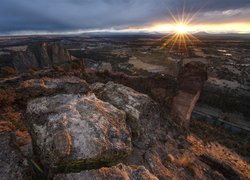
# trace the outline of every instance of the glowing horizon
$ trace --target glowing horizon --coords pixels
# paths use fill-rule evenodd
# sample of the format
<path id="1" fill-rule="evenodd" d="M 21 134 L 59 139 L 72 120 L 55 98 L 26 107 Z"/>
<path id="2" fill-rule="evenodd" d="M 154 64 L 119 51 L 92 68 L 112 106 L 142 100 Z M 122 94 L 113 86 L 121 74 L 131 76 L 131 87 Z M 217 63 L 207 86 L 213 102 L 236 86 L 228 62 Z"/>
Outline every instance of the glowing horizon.
<path id="1" fill-rule="evenodd" d="M 121 30 L 124 31 L 129 31 L 133 32 L 140 31 L 154 32 L 165 33 L 173 33 L 179 30 L 177 29 L 180 28 L 185 28 L 185 30 L 183 31 L 190 33 L 203 32 L 215 34 L 218 33 L 233 33 L 246 34 L 250 33 L 250 23 L 242 22 L 232 22 L 232 23 L 212 24 L 193 24 L 173 23 L 156 23 L 150 26 L 141 28 L 140 27 L 134 28 L 129 28 L 126 30 Z"/>
<path id="2" fill-rule="evenodd" d="M 7 35 L 50 35 L 57 34 L 61 35 L 66 34 L 71 34 L 92 33 L 110 33 L 108 32 L 115 33 L 133 33 L 146 32 L 151 33 L 149 32 L 155 33 L 153 32 L 162 33 L 175 33 L 180 27 L 185 29 L 184 31 L 191 34 L 194 33 L 200 32 L 204 32 L 214 34 L 218 33 L 219 34 L 233 33 L 244 34 L 250 34 L 250 22 L 234 22 L 230 23 L 212 24 L 184 24 L 180 22 L 181 23 L 172 23 L 158 22 L 160 23 L 155 23 L 149 26 L 139 27 L 129 27 L 121 29 L 110 28 L 106 29 L 97 29 L 81 30 L 81 29 L 74 31 L 53 32 L 47 31 L 24 31 L 14 32 Z M 2 34 L 5 35 L 7 34 Z"/>

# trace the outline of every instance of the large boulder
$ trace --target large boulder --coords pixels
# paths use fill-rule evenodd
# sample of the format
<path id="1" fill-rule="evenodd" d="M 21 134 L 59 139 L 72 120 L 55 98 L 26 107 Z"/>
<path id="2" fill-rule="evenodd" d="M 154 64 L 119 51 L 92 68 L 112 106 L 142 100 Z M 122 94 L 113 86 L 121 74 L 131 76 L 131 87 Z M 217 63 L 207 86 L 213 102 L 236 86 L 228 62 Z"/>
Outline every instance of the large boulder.
<path id="1" fill-rule="evenodd" d="M 132 130 L 134 139 L 133 140 L 135 146 L 142 148 L 147 148 L 151 143 L 156 141 L 156 134 L 157 128 L 162 127 L 159 125 L 160 121 L 160 113 L 159 108 L 157 103 L 151 99 L 148 95 L 142 94 L 128 87 L 118 84 L 112 82 L 108 82 L 107 84 L 96 83 L 91 86 L 97 97 L 104 101 L 108 102 L 116 107 L 125 111 L 127 115 L 127 122 L 131 129 Z"/>
<path id="2" fill-rule="evenodd" d="M 32 97 L 32 98 L 40 96 L 45 96 L 57 94 L 61 93 L 72 94 L 86 94 L 90 89 L 88 85 L 85 80 L 83 80 L 77 77 L 69 76 L 63 76 L 65 77 L 55 78 L 49 78 L 45 77 L 40 79 L 32 79 L 21 82 L 19 89 L 18 87 L 18 92 L 25 98 Z"/>
<path id="3" fill-rule="evenodd" d="M 30 174 L 30 169 L 27 163 L 27 160 L 23 157 L 21 153 L 15 144 L 14 136 L 11 135 L 11 133 L 0 133 L 0 174 L 1 180 L 10 180 L 15 179 L 19 180 L 26 179 L 29 177 L 26 175 Z"/>
<path id="4" fill-rule="evenodd" d="M 53 180 L 66 180 L 71 179 L 80 180 L 104 180 L 109 179 L 130 180 L 155 180 L 159 179 L 152 174 L 143 166 L 126 166 L 122 164 L 118 164 L 117 166 L 109 167 L 111 168 L 105 167 L 95 170 L 83 171 L 79 173 L 61 174 L 56 175 Z"/>
<path id="5" fill-rule="evenodd" d="M 99 167 L 104 165 L 108 165 L 120 160 L 131 152 L 131 140 L 130 133 L 125 121 L 126 117 L 125 113 L 111 105 L 96 98 L 94 94 L 82 95 L 64 94 L 60 94 L 55 96 L 39 98 L 29 101 L 27 107 L 27 120 L 34 145 L 35 154 L 39 156 L 45 167 L 54 167 L 61 170 L 74 171 L 84 168 Z"/>

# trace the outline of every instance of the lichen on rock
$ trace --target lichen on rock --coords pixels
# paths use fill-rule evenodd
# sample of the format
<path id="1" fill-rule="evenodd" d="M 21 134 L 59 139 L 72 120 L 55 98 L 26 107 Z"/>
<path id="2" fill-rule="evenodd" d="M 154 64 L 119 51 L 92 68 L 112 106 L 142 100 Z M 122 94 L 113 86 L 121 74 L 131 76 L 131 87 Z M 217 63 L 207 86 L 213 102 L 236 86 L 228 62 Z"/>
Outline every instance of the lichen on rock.
<path id="1" fill-rule="evenodd" d="M 98 161 L 109 163 L 111 161 L 117 161 L 121 158 L 129 154 L 131 150 L 131 140 L 130 133 L 125 121 L 126 117 L 125 113 L 111 105 L 96 98 L 94 94 L 81 95 L 65 94 L 60 94 L 55 96 L 39 98 L 29 101 L 27 108 L 27 115 L 29 128 L 37 153 L 45 164 L 60 168 L 68 168 L 76 162 L 79 166 L 83 166 L 94 161 L 98 165 Z"/>

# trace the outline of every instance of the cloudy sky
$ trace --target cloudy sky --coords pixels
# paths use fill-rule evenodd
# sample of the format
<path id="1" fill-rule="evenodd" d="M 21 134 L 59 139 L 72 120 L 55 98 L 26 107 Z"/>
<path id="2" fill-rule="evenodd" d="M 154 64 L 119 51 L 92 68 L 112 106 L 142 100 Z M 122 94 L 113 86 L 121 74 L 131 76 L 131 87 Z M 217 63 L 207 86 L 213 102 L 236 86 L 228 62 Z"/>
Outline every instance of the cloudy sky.
<path id="1" fill-rule="evenodd" d="M 120 30 L 126 30 L 130 29 L 137 30 L 147 30 L 160 31 L 159 25 L 169 24 L 173 23 L 173 18 L 171 14 L 177 19 L 181 19 L 181 15 L 184 14 L 184 18 L 195 16 L 191 22 L 192 26 L 200 26 L 199 30 L 210 31 L 209 27 L 217 27 L 217 31 L 222 31 L 227 27 L 229 32 L 245 32 L 250 33 L 250 0 L 1 0 L 0 11 L 0 34 L 44 33 L 56 33 L 79 32 L 90 31 L 95 30 L 99 31 Z"/>

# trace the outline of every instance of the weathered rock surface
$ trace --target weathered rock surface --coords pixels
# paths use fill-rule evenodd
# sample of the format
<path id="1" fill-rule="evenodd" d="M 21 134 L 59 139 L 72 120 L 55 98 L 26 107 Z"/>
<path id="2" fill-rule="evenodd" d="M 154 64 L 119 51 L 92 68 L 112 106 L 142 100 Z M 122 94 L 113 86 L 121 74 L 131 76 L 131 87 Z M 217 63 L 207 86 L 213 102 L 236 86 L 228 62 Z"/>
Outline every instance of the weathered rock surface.
<path id="1" fill-rule="evenodd" d="M 157 103 L 152 100 L 149 96 L 140 93 L 128 87 L 124 86 L 120 84 L 116 84 L 112 82 L 109 82 L 106 84 L 97 83 L 92 85 L 92 89 L 98 97 L 104 101 L 108 102 L 116 107 L 125 111 L 127 115 L 127 121 L 129 125 L 132 130 L 134 137 L 134 145 L 143 148 L 147 147 L 150 143 L 154 142 L 156 137 L 151 135 L 155 133 L 155 128 L 160 127 L 159 122 L 160 116 L 160 112 Z"/>
<path id="2" fill-rule="evenodd" d="M 57 78 L 48 78 L 34 79 L 23 81 L 20 85 L 19 89 L 18 90 L 22 96 L 26 97 L 24 98 L 31 97 L 45 96 L 62 93 L 71 94 L 86 94 L 90 89 L 86 81 L 76 77 L 70 76 L 63 76 L 65 77 Z"/>
<path id="3" fill-rule="evenodd" d="M 131 149 L 131 137 L 125 121 L 126 116 L 124 112 L 107 103 L 104 102 L 96 98 L 94 94 L 82 95 L 64 94 L 60 94 L 52 97 L 47 97 L 39 98 L 29 101 L 27 107 L 27 114 L 28 122 L 30 125 L 29 129 L 34 143 L 35 152 L 46 165 L 51 167 L 54 166 L 61 169 L 74 170 L 85 168 L 98 167 L 102 164 L 111 164 L 121 159 L 130 153 Z"/>
<path id="4" fill-rule="evenodd" d="M 22 155 L 18 149 L 13 142 L 15 140 L 11 137 L 11 133 L 0 133 L 0 179 L 3 180 L 9 180 L 16 179 L 18 180 L 27 179 L 29 173 L 29 169 L 27 163 L 27 161 Z"/>
<path id="5" fill-rule="evenodd" d="M 122 164 L 117 164 L 119 165 L 108 168 L 105 167 L 100 169 L 87 171 L 83 171 L 79 173 L 61 174 L 56 175 L 53 180 L 65 180 L 72 179 L 79 180 L 77 179 L 86 180 L 104 180 L 109 179 L 132 180 L 155 180 L 159 179 L 152 174 L 143 166 L 126 166 Z"/>
<path id="6" fill-rule="evenodd" d="M 191 62 L 187 64 L 186 64 L 179 74 L 178 80 L 180 85 L 179 86 L 179 90 L 177 94 L 173 99 L 172 107 L 172 111 L 173 119 L 177 121 L 180 124 L 187 127 L 189 124 L 190 118 L 193 110 L 200 96 L 200 93 L 206 80 L 207 80 L 207 73 L 205 64 L 204 64 L 200 62 Z"/>

